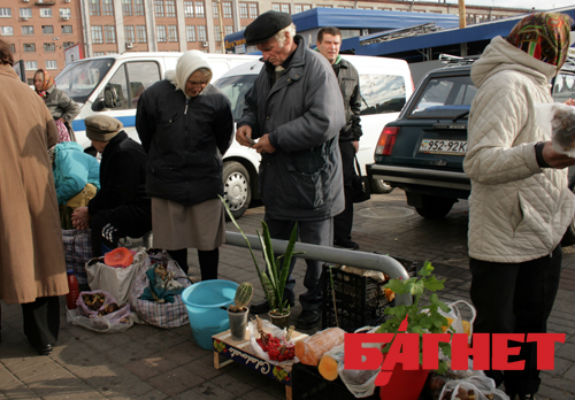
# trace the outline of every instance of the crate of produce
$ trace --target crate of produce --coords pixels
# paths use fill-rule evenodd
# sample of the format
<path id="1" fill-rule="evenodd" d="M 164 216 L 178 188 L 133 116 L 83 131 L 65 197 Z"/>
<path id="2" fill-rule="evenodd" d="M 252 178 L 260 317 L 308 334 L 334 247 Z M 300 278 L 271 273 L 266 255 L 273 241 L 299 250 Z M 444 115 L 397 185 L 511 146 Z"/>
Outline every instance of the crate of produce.
<path id="1" fill-rule="evenodd" d="M 326 266 L 324 268 L 324 297 L 322 321 L 323 327 L 336 326 L 336 309 L 337 311 L 337 324 L 344 330 L 351 332 L 363 326 L 380 324 L 383 320 L 385 308 L 393 304 L 385 295 L 383 287 L 389 277 L 380 272 L 364 270 L 346 266 Z"/>

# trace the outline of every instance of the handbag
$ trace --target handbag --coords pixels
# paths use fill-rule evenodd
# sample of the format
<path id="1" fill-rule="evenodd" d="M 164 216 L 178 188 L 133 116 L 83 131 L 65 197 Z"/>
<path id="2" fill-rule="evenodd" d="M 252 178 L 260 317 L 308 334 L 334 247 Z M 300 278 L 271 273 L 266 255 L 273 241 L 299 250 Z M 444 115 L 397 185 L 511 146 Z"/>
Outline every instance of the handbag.
<path id="1" fill-rule="evenodd" d="M 561 247 L 566 247 L 571 246 L 575 244 L 575 217 L 571 222 L 566 231 L 560 243 Z M 569 181 L 568 187 L 571 191 L 575 193 L 575 176 L 572 176 Z"/>
<path id="2" fill-rule="evenodd" d="M 354 155 L 354 172 L 352 180 L 352 199 L 354 203 L 359 203 L 370 199 L 371 195 L 370 186 L 367 177 L 362 177 L 360 165 L 356 155 Z"/>

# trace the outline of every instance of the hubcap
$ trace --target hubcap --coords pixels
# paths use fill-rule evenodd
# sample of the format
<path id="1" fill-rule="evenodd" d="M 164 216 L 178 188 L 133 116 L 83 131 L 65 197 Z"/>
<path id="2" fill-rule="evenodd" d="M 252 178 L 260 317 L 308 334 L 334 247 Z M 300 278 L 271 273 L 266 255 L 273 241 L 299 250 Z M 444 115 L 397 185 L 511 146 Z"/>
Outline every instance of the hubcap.
<path id="1" fill-rule="evenodd" d="M 238 172 L 232 172 L 228 177 L 224 185 L 224 195 L 228 204 L 231 209 L 235 211 L 241 209 L 245 204 L 247 199 L 248 187 L 248 183 L 246 177 L 242 174 Z"/>

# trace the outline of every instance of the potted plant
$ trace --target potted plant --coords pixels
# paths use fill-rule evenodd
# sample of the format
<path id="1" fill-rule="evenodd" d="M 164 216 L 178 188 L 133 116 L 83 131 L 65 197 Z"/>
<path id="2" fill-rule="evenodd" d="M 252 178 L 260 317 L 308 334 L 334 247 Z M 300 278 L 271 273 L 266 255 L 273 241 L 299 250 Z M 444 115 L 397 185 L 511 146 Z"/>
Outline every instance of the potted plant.
<path id="1" fill-rule="evenodd" d="M 253 296 L 253 287 L 251 283 L 247 282 L 242 282 L 236 290 L 233 304 L 228 307 L 228 313 L 230 329 L 232 337 L 237 340 L 243 340 L 245 337 L 245 332 L 247 324 L 247 319 L 249 310 L 248 306 Z"/>
<path id="2" fill-rule="evenodd" d="M 224 199 L 220 196 L 222 202 L 231 221 L 245 240 L 257 271 L 258 275 L 266 300 L 270 306 L 269 316 L 271 321 L 276 325 L 280 327 L 289 327 L 290 307 L 289 302 L 285 295 L 285 288 L 289 274 L 290 264 L 295 253 L 294 249 L 297 238 L 297 223 L 292 229 L 287 247 L 283 254 L 277 255 L 274 253 L 270 231 L 265 221 L 261 221 L 262 227 L 262 232 L 256 232 L 261 244 L 265 267 L 261 269 L 250 242 L 244 232 L 235 219 Z"/>
<path id="3" fill-rule="evenodd" d="M 436 293 L 444 288 L 444 280 L 438 280 L 432 273 L 434 269 L 430 262 L 425 262 L 424 266 L 417 272 L 417 276 L 406 280 L 398 279 L 392 279 L 383 287 L 390 290 L 397 294 L 409 294 L 413 296 L 413 302 L 409 305 L 397 305 L 393 307 L 387 307 L 384 312 L 387 317 L 375 332 L 379 333 L 396 333 L 400 330 L 409 333 L 443 333 L 449 325 L 448 320 L 439 311 L 449 312 L 450 308 L 444 302 L 440 301 Z M 410 371 L 404 371 L 398 363 L 391 373 L 391 377 L 388 383 L 380 388 L 380 399 L 391 399 L 418 398 L 430 371 L 421 369 Z M 439 345 L 443 353 L 448 356 L 450 355 L 450 343 L 440 343 Z M 445 373 L 448 368 L 448 363 L 440 359 L 438 373 Z M 389 349 L 391 343 L 383 348 L 384 353 Z M 423 297 L 429 295 L 428 300 L 424 305 Z M 413 392 L 410 394 L 406 393 L 406 389 Z M 407 319 L 407 327 L 403 321 Z"/>

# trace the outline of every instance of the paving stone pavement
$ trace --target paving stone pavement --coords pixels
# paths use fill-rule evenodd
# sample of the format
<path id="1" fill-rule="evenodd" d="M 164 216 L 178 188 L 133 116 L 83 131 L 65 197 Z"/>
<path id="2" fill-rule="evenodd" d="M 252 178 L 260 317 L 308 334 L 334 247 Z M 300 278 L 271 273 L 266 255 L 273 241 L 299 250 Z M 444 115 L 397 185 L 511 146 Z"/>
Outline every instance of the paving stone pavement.
<path id="1" fill-rule="evenodd" d="M 212 352 L 200 348 L 195 343 L 189 326 L 166 330 L 144 325 L 137 325 L 122 333 L 100 334 L 67 324 L 63 318 L 59 341 L 51 356 L 39 356 L 29 347 L 22 332 L 20 306 L 2 304 L 2 341 L 0 345 L 0 399 L 51 400 L 133 399 L 146 400 L 179 399 L 238 399 L 263 400 L 284 398 L 284 391 L 281 385 L 237 365 L 230 365 L 219 370 L 214 369 Z M 427 259 L 434 263 L 437 275 L 446 279 L 446 288 L 439 296 L 445 300 L 468 299 L 470 280 L 466 247 L 467 205 L 465 201 L 457 203 L 448 217 L 440 221 L 426 221 L 406 206 L 404 193 L 396 189 L 391 195 L 374 195 L 370 201 L 356 205 L 353 236 L 363 251 L 387 254 L 401 260 L 408 269 L 418 268 Z M 555 370 L 543 372 L 539 399 L 548 400 L 575 400 L 575 286 L 574 282 L 575 254 L 571 248 L 566 250 L 559 292 L 549 322 L 549 331 L 566 334 L 566 343 L 556 345 Z M 220 251 L 220 278 L 238 281 L 252 281 L 256 290 L 255 302 L 264 299 L 247 249 L 226 245 Z M 249 210 L 238 222 L 247 233 L 255 233 L 263 217 L 263 207 L 257 207 Z M 301 294 L 305 265 L 300 259 L 296 265 L 297 292 Z M 197 265 L 196 252 L 190 251 L 191 265 Z M 299 310 L 295 307 L 294 318 Z M 229 223 L 227 229 L 234 230 Z"/>

